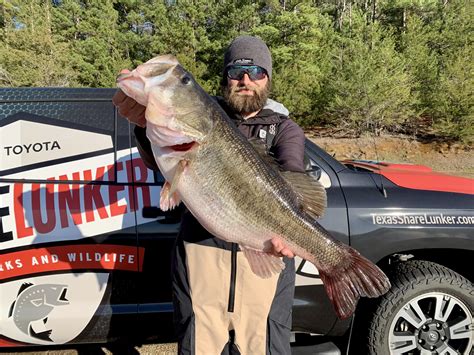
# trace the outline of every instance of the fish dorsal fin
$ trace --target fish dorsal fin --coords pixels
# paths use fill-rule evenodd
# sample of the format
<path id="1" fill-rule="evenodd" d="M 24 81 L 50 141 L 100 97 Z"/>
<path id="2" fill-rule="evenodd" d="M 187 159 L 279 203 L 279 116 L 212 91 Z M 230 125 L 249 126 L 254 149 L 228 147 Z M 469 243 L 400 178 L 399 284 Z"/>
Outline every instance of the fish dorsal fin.
<path id="1" fill-rule="evenodd" d="M 262 278 L 270 278 L 274 274 L 279 273 L 285 268 L 285 264 L 283 262 L 280 258 L 265 252 L 240 246 L 240 247 L 248 261 L 251 269 L 256 275 Z"/>
<path id="2" fill-rule="evenodd" d="M 17 295 L 18 296 L 27 288 L 31 286 L 33 286 L 33 284 L 31 283 L 25 283 L 27 282 L 24 283 L 21 285 Z"/>
<path id="3" fill-rule="evenodd" d="M 281 174 L 291 186 L 297 195 L 301 205 L 302 210 L 315 218 L 321 217 L 324 213 L 327 202 L 326 190 L 320 182 L 313 177 L 305 173 L 300 172 L 282 171 Z"/>
<path id="4" fill-rule="evenodd" d="M 249 142 L 262 159 L 271 167 L 280 173 L 283 178 L 289 183 L 298 196 L 302 210 L 315 218 L 321 217 L 324 213 L 326 206 L 326 191 L 324 187 L 317 179 L 312 176 L 302 172 L 283 171 L 275 158 L 268 153 L 264 145 L 256 138 L 254 139 L 249 139 Z"/>

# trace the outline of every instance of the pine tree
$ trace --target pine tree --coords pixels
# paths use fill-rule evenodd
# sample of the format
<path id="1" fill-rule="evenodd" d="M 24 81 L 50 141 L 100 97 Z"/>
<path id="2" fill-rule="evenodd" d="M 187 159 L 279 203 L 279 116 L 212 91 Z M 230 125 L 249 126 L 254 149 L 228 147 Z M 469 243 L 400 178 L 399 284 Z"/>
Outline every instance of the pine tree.
<path id="1" fill-rule="evenodd" d="M 78 81 L 80 86 L 101 87 L 114 87 L 116 77 L 120 70 L 127 66 L 128 62 L 122 58 L 119 48 L 118 14 L 114 8 L 112 0 L 60 0 L 55 7 L 55 30 L 71 44 L 70 59 L 70 66 L 78 72 Z"/>
<path id="2" fill-rule="evenodd" d="M 168 6 L 167 11 L 168 22 L 166 27 L 160 27 L 159 32 L 160 38 L 165 42 L 170 53 L 175 54 L 181 64 L 195 76 L 198 80 L 207 69 L 205 63 L 199 60 L 200 53 L 205 52 L 209 44 L 207 33 L 207 28 L 214 17 L 215 6 L 210 2 L 202 0 L 184 0 Z"/>
<path id="3" fill-rule="evenodd" d="M 270 47 L 273 58 L 273 95 L 275 99 L 285 104 L 297 121 L 304 126 L 315 124 L 326 97 L 322 85 L 323 81 L 330 74 L 332 67 L 330 58 L 334 33 L 330 19 L 320 13 L 318 9 L 304 4 L 291 7 L 291 3 L 286 3 L 284 7 L 274 10 L 265 15 L 261 25 L 253 29 L 252 32 L 262 37 Z"/>
<path id="4" fill-rule="evenodd" d="M 434 111 L 435 117 L 435 127 L 441 134 L 457 140 L 461 140 L 467 144 L 474 143 L 474 82 L 473 78 L 474 70 L 474 45 L 467 45 L 460 50 L 456 56 L 453 56 L 446 60 L 444 69 L 440 76 L 439 90 L 436 91 L 434 98 L 436 103 Z"/>
<path id="5" fill-rule="evenodd" d="M 76 84 L 76 74 L 69 65 L 68 53 L 71 45 L 53 32 L 53 10 L 50 1 L 32 0 L 14 0 L 2 2 L 2 38 L 0 52 L 0 85 L 5 86 L 67 86 Z"/>
<path id="6" fill-rule="evenodd" d="M 431 110 L 434 102 L 433 93 L 437 90 L 438 84 L 438 74 L 439 60 L 436 52 L 431 46 L 435 35 L 432 27 L 426 24 L 420 16 L 416 14 L 410 14 L 406 20 L 405 26 L 405 30 L 401 35 L 400 46 L 400 51 L 406 62 L 406 70 L 413 76 L 415 80 L 413 84 L 413 94 L 420 99 L 418 102 L 414 102 L 416 110 L 421 114 L 427 115 Z"/>
<path id="7" fill-rule="evenodd" d="M 407 72 L 403 58 L 396 52 L 393 35 L 389 32 L 382 29 L 378 22 L 366 24 L 363 14 L 359 12 L 353 18 L 354 27 L 351 34 L 343 33 L 339 38 L 339 48 L 337 58 L 337 62 L 333 76 L 327 86 L 334 96 L 328 106 L 328 113 L 337 125 L 360 132 L 368 130 L 378 132 L 385 130 L 396 130 L 404 123 L 414 118 L 414 114 L 411 108 L 415 99 L 412 88 L 413 79 Z"/>
<path id="8" fill-rule="evenodd" d="M 142 63 L 160 54 L 165 54 L 169 52 L 169 47 L 163 38 L 162 33 L 166 33 L 168 26 L 167 8 L 166 1 L 134 0 L 120 0 L 115 3 L 114 7 L 118 14 L 119 37 L 118 44 L 118 49 L 122 56 L 129 64 L 128 68 L 133 68 Z"/>
<path id="9" fill-rule="evenodd" d="M 469 143 L 474 141 L 474 108 L 473 103 L 474 95 L 474 45 L 472 41 L 472 34 L 474 30 L 472 19 L 474 12 L 474 5 L 472 1 L 454 0 L 440 6 L 439 35 L 435 42 L 439 60 L 439 85 L 433 95 L 433 108 L 434 126 L 440 134 Z"/>

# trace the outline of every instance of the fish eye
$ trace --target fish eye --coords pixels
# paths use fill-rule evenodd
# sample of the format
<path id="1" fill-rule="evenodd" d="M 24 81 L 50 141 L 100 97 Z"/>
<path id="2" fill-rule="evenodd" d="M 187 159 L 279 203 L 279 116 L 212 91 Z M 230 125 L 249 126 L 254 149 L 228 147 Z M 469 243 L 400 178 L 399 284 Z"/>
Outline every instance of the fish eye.
<path id="1" fill-rule="evenodd" d="M 187 85 L 191 83 L 191 78 L 187 75 L 186 75 L 182 77 L 181 80 L 182 84 Z"/>

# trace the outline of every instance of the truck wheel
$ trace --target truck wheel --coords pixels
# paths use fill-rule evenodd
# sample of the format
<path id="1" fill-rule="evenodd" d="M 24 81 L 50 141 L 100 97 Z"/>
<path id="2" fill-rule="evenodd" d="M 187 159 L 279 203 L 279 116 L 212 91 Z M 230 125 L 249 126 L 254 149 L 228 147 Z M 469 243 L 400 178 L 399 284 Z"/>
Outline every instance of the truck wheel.
<path id="1" fill-rule="evenodd" d="M 470 281 L 451 270 L 438 264 L 426 261 L 414 260 L 398 264 L 388 275 L 392 283 L 392 287 L 388 293 L 381 297 L 369 326 L 368 339 L 369 354 L 373 355 L 390 354 L 418 355 L 437 354 L 472 354 L 474 334 L 474 286 Z"/>

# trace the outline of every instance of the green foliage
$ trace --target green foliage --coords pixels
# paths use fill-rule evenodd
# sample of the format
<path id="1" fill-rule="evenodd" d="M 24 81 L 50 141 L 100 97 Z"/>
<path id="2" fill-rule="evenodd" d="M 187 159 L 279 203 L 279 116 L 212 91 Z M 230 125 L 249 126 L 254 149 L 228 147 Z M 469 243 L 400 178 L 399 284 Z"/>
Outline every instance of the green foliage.
<path id="1" fill-rule="evenodd" d="M 474 57 L 474 45 L 472 41 L 472 33 L 474 33 L 474 25 L 472 21 L 474 13 L 474 5 L 473 1 L 455 0 L 442 11 L 438 25 L 438 36 L 436 40 L 436 47 L 440 63 L 438 76 L 439 84 L 433 94 L 433 109 L 431 113 L 433 117 L 434 127 L 439 134 L 469 143 L 474 142 L 474 95 Z"/>
<path id="2" fill-rule="evenodd" d="M 361 131 L 372 130 L 379 132 L 385 129 L 395 130 L 402 124 L 413 118 L 412 103 L 417 99 L 413 96 L 412 87 L 413 80 L 408 72 L 404 61 L 400 54 L 396 52 L 393 36 L 376 23 L 367 24 L 361 14 L 354 14 L 352 36 L 341 34 L 335 69 L 328 86 L 333 95 L 328 107 L 328 113 L 335 123 L 348 129 Z"/>
<path id="3" fill-rule="evenodd" d="M 474 45 L 470 44 L 458 50 L 458 53 L 446 59 L 445 66 L 446 66 L 440 76 L 439 88 L 434 95 L 434 105 L 433 114 L 435 118 L 435 128 L 443 135 L 468 143 L 474 143 L 474 82 L 473 78 L 474 70 Z"/>
<path id="4" fill-rule="evenodd" d="M 169 20 L 167 13 L 167 8 L 164 2 L 137 0 L 120 0 L 115 2 L 114 7 L 118 13 L 117 42 L 117 48 L 120 52 L 121 56 L 130 64 L 126 67 L 130 69 L 159 54 L 168 53 L 169 44 L 165 42 L 164 34 L 169 36 L 168 26 Z"/>
<path id="5" fill-rule="evenodd" d="M 292 11 L 278 11 L 268 14 L 261 25 L 253 29 L 252 33 L 264 39 L 271 49 L 274 60 L 273 77 L 273 94 L 275 99 L 285 104 L 288 109 L 292 112 L 295 119 L 301 124 L 307 126 L 315 123 L 324 97 L 322 83 L 325 77 L 329 75 L 332 67 L 330 56 L 334 34 L 330 20 L 319 12 L 316 8 L 305 5 L 294 7 Z"/>
<path id="6" fill-rule="evenodd" d="M 219 94 L 224 51 L 231 40 L 241 34 L 254 34 L 265 40 L 271 49 L 274 61 L 272 97 L 290 108 L 292 117 L 304 126 L 332 124 L 357 132 L 407 129 L 417 126 L 418 118 L 423 116 L 423 122 L 432 122 L 432 130 L 440 135 L 469 143 L 473 141 L 473 45 L 472 41 L 474 2 L 466 0 L 350 0 L 235 0 L 12 0 L 0 0 L 0 86 L 63 86 L 114 87 L 116 75 L 124 68 L 130 69 L 159 54 L 173 53 L 210 94 Z"/>
<path id="7" fill-rule="evenodd" d="M 412 88 L 413 95 L 419 98 L 419 101 L 414 102 L 414 106 L 419 113 L 429 112 L 434 103 L 433 98 L 433 92 L 437 90 L 438 85 L 438 77 L 439 59 L 431 45 L 436 34 L 431 27 L 425 26 L 423 20 L 419 15 L 413 14 L 408 17 L 406 28 L 400 39 L 400 52 L 406 62 L 406 71 L 415 78 Z"/>
<path id="8" fill-rule="evenodd" d="M 69 86 L 76 85 L 76 73 L 68 64 L 69 59 L 70 43 L 59 37 L 53 31 L 53 14 L 51 5 L 47 2 L 36 0 L 24 0 L 20 1 L 6 1 L 2 3 L 2 20 L 0 56 L 0 86 Z"/>
<path id="9" fill-rule="evenodd" d="M 115 85 L 115 79 L 117 75 L 127 62 L 121 57 L 118 45 L 118 35 L 117 26 L 118 13 L 114 9 L 112 0 L 89 0 L 85 1 L 61 0 L 55 10 L 57 14 L 56 29 L 58 33 L 67 38 L 72 45 L 71 52 L 71 67 L 78 72 L 79 86 L 108 87 Z"/>

